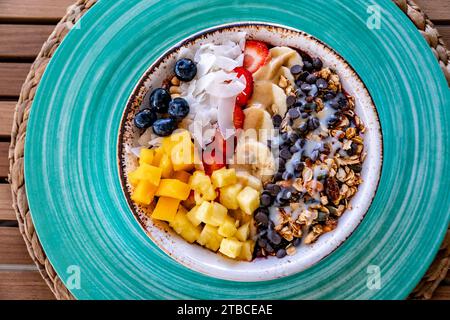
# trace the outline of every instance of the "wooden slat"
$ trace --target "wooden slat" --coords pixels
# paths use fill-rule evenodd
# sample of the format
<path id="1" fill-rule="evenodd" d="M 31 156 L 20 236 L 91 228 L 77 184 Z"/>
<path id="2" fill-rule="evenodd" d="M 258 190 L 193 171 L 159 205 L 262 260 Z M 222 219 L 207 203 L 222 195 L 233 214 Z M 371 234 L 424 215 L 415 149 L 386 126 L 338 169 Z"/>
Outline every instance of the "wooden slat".
<path id="1" fill-rule="evenodd" d="M 33 261 L 29 255 L 23 239 L 18 228 L 16 227 L 0 227 L 0 264 L 17 264 L 32 265 Z"/>
<path id="2" fill-rule="evenodd" d="M 7 299 L 10 300 L 51 300 L 56 299 L 40 275 L 38 271 L 18 271 L 14 272 L 4 271 L 0 271 L 0 299 L 3 300 Z"/>
<path id="3" fill-rule="evenodd" d="M 10 136 L 11 132 L 12 124 L 14 116 L 14 111 L 16 103 L 16 101 L 0 101 L 0 136 Z"/>
<path id="4" fill-rule="evenodd" d="M 28 25 L 0 24 L 0 58 L 32 58 L 36 57 L 44 43 L 54 28 L 54 25 Z"/>
<path id="5" fill-rule="evenodd" d="M 12 208 L 11 192 L 10 185 L 8 184 L 0 184 L 0 220 L 16 220 L 15 212 Z"/>
<path id="6" fill-rule="evenodd" d="M 0 182 L 6 182 L 5 179 L 8 176 L 9 172 L 9 162 L 8 157 L 9 147 L 9 143 L 7 142 L 0 142 L 0 176 L 1 180 Z"/>
<path id="7" fill-rule="evenodd" d="M 415 0 L 416 3 L 426 12 L 428 16 L 431 20 L 440 21 L 450 21 L 450 1 L 446 0 Z"/>
<path id="8" fill-rule="evenodd" d="M 443 38 L 446 44 L 448 50 L 449 49 L 450 51 L 450 25 L 448 26 L 438 26 L 437 28 L 440 34 Z"/>
<path id="9" fill-rule="evenodd" d="M 22 85 L 30 69 L 31 64 L 27 63 L 0 63 L 0 96 L 13 97 L 19 96 Z"/>
<path id="10" fill-rule="evenodd" d="M 66 12 L 66 8 L 74 3 L 74 0 L 0 0 L 0 20 L 15 21 L 58 21 Z"/>

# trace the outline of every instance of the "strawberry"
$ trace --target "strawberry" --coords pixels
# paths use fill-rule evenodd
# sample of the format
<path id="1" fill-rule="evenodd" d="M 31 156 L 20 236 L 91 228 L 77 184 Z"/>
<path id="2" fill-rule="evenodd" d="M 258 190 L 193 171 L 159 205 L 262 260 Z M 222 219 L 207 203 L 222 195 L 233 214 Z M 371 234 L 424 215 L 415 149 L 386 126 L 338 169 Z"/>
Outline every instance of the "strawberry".
<path id="1" fill-rule="evenodd" d="M 253 40 L 248 40 L 245 47 L 244 52 L 244 66 L 249 72 L 253 73 L 257 71 L 260 67 L 267 63 L 269 56 L 269 50 L 267 46 L 264 42 Z"/>
<path id="2" fill-rule="evenodd" d="M 226 140 L 224 140 L 221 133 L 217 131 L 214 139 L 206 148 L 203 152 L 203 164 L 205 171 L 206 175 L 211 175 L 215 171 L 220 169 L 226 166 L 227 152 L 227 145 Z"/>
<path id="3" fill-rule="evenodd" d="M 243 129 L 244 125 L 245 117 L 245 115 L 242 109 L 239 105 L 236 105 L 234 111 L 233 120 L 235 129 Z"/>
<path id="4" fill-rule="evenodd" d="M 253 84 L 254 84 L 252 75 L 248 70 L 243 67 L 236 67 L 234 70 L 235 74 L 236 72 L 239 79 L 243 75 L 246 81 L 246 86 L 244 90 L 237 96 L 236 100 L 236 104 L 239 106 L 243 106 L 247 104 L 253 93 Z"/>

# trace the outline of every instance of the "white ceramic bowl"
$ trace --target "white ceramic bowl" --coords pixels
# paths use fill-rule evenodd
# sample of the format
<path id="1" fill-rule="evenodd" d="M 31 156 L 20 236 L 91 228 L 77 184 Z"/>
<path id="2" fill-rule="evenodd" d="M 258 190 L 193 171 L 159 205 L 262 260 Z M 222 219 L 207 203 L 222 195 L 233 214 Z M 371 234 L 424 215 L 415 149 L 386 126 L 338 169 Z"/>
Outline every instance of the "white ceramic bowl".
<path id="1" fill-rule="evenodd" d="M 119 154 L 123 185 L 128 202 L 135 215 L 153 241 L 170 256 L 187 267 L 210 276 L 234 281 L 261 281 L 274 279 L 294 274 L 313 265 L 331 253 L 348 238 L 362 220 L 370 205 L 377 189 L 382 163 L 382 135 L 376 110 L 372 100 L 361 79 L 343 58 L 322 42 L 303 32 L 284 26 L 255 22 L 245 22 L 218 26 L 195 34 L 173 47 L 154 63 L 142 78 L 131 97 L 124 114 L 120 136 L 122 143 Z M 133 158 L 126 150 L 134 145 L 139 133 L 133 127 L 132 120 L 139 107 L 140 101 L 153 89 L 161 86 L 163 81 L 173 76 L 172 71 L 180 49 L 184 47 L 196 47 L 206 42 L 220 42 L 235 33 L 246 31 L 248 38 L 261 40 L 276 46 L 288 46 L 299 49 L 314 57 L 320 57 L 325 66 L 335 70 L 340 77 L 345 90 L 356 99 L 356 111 L 366 126 L 365 147 L 367 154 L 362 171 L 363 182 L 351 202 L 353 208 L 346 211 L 339 220 L 337 229 L 323 235 L 313 245 L 300 245 L 295 255 L 280 259 L 273 257 L 258 259 L 251 262 L 235 261 L 196 245 L 190 244 L 174 233 L 167 224 L 149 219 L 141 208 L 132 202 L 129 195 L 129 186 L 126 179 L 126 172 L 134 169 L 136 164 Z"/>

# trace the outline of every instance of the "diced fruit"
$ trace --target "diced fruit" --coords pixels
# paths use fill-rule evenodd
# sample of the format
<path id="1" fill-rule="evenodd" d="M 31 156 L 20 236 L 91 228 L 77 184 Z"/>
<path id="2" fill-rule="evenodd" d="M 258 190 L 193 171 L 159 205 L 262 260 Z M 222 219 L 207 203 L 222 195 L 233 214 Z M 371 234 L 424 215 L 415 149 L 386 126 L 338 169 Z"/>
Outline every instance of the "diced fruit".
<path id="1" fill-rule="evenodd" d="M 239 259 L 247 261 L 252 261 L 253 257 L 253 253 L 255 242 L 251 240 L 248 240 L 243 243 L 241 251 L 239 257 Z"/>
<path id="2" fill-rule="evenodd" d="M 197 241 L 200 244 L 204 246 L 213 251 L 217 251 L 219 248 L 221 244 L 223 237 L 219 235 L 218 230 L 216 227 L 206 224 L 208 225 L 205 225 Z"/>
<path id="3" fill-rule="evenodd" d="M 186 214 L 186 211 L 181 205 L 173 220 L 170 224 L 171 227 L 187 241 L 191 243 L 195 242 L 199 237 L 201 232 L 201 228 L 193 225 L 189 220 Z"/>
<path id="4" fill-rule="evenodd" d="M 234 110 L 233 117 L 233 122 L 235 129 L 244 129 L 245 115 L 243 111 L 241 106 L 236 105 Z"/>
<path id="5" fill-rule="evenodd" d="M 238 221 L 239 221 L 240 225 L 242 225 L 248 222 L 251 222 L 253 218 L 252 219 L 252 215 L 249 215 L 245 213 L 240 209 L 236 210 L 233 210 L 229 211 L 229 214 Z"/>
<path id="6" fill-rule="evenodd" d="M 153 162 L 153 166 L 155 166 L 159 167 L 160 163 L 161 160 L 164 154 L 164 151 L 162 147 L 161 147 L 154 149 L 154 155 Z"/>
<path id="7" fill-rule="evenodd" d="M 244 211 L 246 214 L 251 215 L 259 206 L 260 201 L 259 198 L 259 192 L 252 188 L 247 186 L 238 194 L 237 199 L 240 207 L 242 211 Z"/>
<path id="8" fill-rule="evenodd" d="M 166 154 L 170 155 L 174 147 L 180 144 L 185 145 L 190 145 L 191 141 L 191 136 L 188 130 L 178 130 L 168 137 L 164 137 L 162 144 L 162 148 Z"/>
<path id="9" fill-rule="evenodd" d="M 191 141 L 187 146 L 180 144 L 176 146 L 172 149 L 171 156 L 171 160 L 175 171 L 179 171 L 182 170 L 187 171 L 191 171 L 194 167 L 194 146 Z"/>
<path id="10" fill-rule="evenodd" d="M 249 186 L 258 191 L 262 191 L 263 187 L 261 180 L 254 176 L 249 174 L 247 171 L 240 170 L 235 172 L 238 180 L 241 184 L 245 186 Z"/>
<path id="11" fill-rule="evenodd" d="M 240 184 L 236 184 L 228 186 L 227 186 L 220 189 L 220 203 L 229 209 L 235 210 L 239 208 L 239 204 L 237 200 L 237 197 L 239 193 L 243 188 L 244 187 Z"/>
<path id="12" fill-rule="evenodd" d="M 163 179 L 164 178 L 171 178 L 173 173 L 173 166 L 170 158 L 167 154 L 163 154 L 162 159 L 161 157 L 160 163 L 159 165 L 162 171 L 161 175 Z"/>
<path id="13" fill-rule="evenodd" d="M 264 42 L 253 40 L 248 40 L 245 47 L 244 52 L 244 67 L 253 74 L 262 66 L 267 63 L 268 59 L 270 58 L 269 54 L 269 50 L 267 46 Z"/>
<path id="14" fill-rule="evenodd" d="M 203 222 L 210 225 L 215 226 L 220 226 L 224 222 L 227 215 L 227 209 L 220 204 L 215 202 L 211 203 L 207 207 L 208 202 L 203 202 L 197 211 L 197 218 Z"/>
<path id="15" fill-rule="evenodd" d="M 228 216 L 225 220 L 223 224 L 219 226 L 218 232 L 221 236 L 226 237 L 230 237 L 234 236 L 237 231 L 237 229 L 235 223 L 236 223 L 235 219 L 232 218 Z"/>
<path id="16" fill-rule="evenodd" d="M 236 67 L 233 71 L 237 73 L 237 77 L 239 78 L 243 75 L 246 81 L 246 86 L 244 90 L 237 96 L 236 101 L 236 105 L 240 107 L 247 105 L 247 103 L 251 97 L 253 92 L 253 77 L 250 71 L 249 71 L 243 67 Z M 238 127 L 241 128 L 242 130 L 242 127 Z"/>
<path id="17" fill-rule="evenodd" d="M 216 131 L 213 142 L 211 142 L 203 152 L 202 157 L 204 169 L 206 174 L 210 176 L 213 172 L 222 168 L 226 166 L 227 159 L 232 153 L 227 146 L 227 140 L 225 140 L 219 130 Z M 234 136 L 229 139 L 234 139 Z"/>
<path id="18" fill-rule="evenodd" d="M 156 192 L 156 196 L 168 197 L 181 200 L 186 200 L 189 196 L 191 189 L 189 185 L 180 181 L 176 179 L 161 179 L 159 186 Z"/>
<path id="19" fill-rule="evenodd" d="M 173 178 L 185 183 L 189 183 L 189 180 L 191 176 L 192 175 L 185 171 L 177 171 L 173 174 Z"/>
<path id="20" fill-rule="evenodd" d="M 243 245 L 243 243 L 237 240 L 233 239 L 223 239 L 221 242 L 219 252 L 229 257 L 234 259 L 240 255 Z"/>
<path id="21" fill-rule="evenodd" d="M 139 166 L 135 172 L 135 178 L 141 180 L 145 180 L 156 186 L 158 186 L 159 185 L 162 174 L 162 169 L 157 167 L 144 163 Z"/>
<path id="22" fill-rule="evenodd" d="M 144 148 L 140 150 L 140 154 L 139 161 L 140 164 L 145 163 L 149 165 L 152 165 L 155 151 L 151 149 L 149 149 Z"/>
<path id="23" fill-rule="evenodd" d="M 239 240 L 243 242 L 247 240 L 249 236 L 250 232 L 250 225 L 248 222 L 240 226 L 235 235 L 235 237 Z"/>
<path id="24" fill-rule="evenodd" d="M 197 205 L 197 209 L 195 213 L 197 221 L 198 220 L 204 222 L 206 217 L 210 216 L 213 209 L 213 207 L 211 203 L 206 201 L 202 201 L 201 203 Z"/>
<path id="25" fill-rule="evenodd" d="M 181 200 L 172 198 L 162 196 L 162 197 L 159 198 L 155 208 L 152 214 L 152 218 L 154 219 L 167 221 L 169 222 L 173 221 L 178 210 L 179 205 Z"/>
<path id="26" fill-rule="evenodd" d="M 187 213 L 187 217 L 191 223 L 195 226 L 197 226 L 201 224 L 201 220 L 197 218 L 197 210 L 199 207 L 200 206 L 195 206 Z"/>
<path id="27" fill-rule="evenodd" d="M 136 187 L 138 184 L 140 180 L 139 179 L 136 171 L 131 171 L 133 172 L 128 173 L 128 179 L 132 186 Z"/>
<path id="28" fill-rule="evenodd" d="M 202 194 L 196 191 L 194 191 L 194 195 L 195 203 L 198 207 L 200 205 L 204 202 L 208 200 L 203 199 L 202 195 L 200 195 Z"/>
<path id="29" fill-rule="evenodd" d="M 236 183 L 237 180 L 236 175 L 235 169 L 231 169 L 221 168 L 222 169 L 213 172 L 211 178 L 213 184 L 215 188 L 219 188 L 231 185 Z"/>
<path id="30" fill-rule="evenodd" d="M 131 198 L 134 202 L 146 205 L 148 205 L 153 201 L 154 197 L 157 187 L 148 181 L 146 180 L 141 180 L 137 185 L 131 197 Z"/>
<path id="31" fill-rule="evenodd" d="M 200 193 L 202 193 L 208 189 L 211 185 L 211 181 L 209 176 L 205 175 L 205 173 L 201 171 L 195 171 L 192 176 L 190 180 L 190 185 L 192 189 L 197 191 Z"/>
<path id="32" fill-rule="evenodd" d="M 192 189 L 189 195 L 188 199 L 187 199 L 182 202 L 183 206 L 187 208 L 189 210 L 193 208 L 196 204 L 195 198 L 194 196 L 194 192 Z"/>
<path id="33" fill-rule="evenodd" d="M 202 196 L 204 200 L 211 201 L 215 200 L 217 196 L 217 194 L 213 186 L 211 184 L 209 187 Z"/>

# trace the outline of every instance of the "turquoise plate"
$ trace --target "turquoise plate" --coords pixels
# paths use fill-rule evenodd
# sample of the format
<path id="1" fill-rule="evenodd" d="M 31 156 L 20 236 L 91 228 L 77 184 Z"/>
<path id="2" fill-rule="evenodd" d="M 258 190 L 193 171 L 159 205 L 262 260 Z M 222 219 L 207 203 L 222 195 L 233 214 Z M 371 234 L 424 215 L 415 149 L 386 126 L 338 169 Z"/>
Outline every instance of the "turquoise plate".
<path id="1" fill-rule="evenodd" d="M 223 0 L 129 1 L 100 0 L 71 31 L 55 54 L 44 75 L 35 98 L 27 130 L 25 161 L 26 188 L 33 220 L 44 249 L 57 273 L 77 299 L 173 299 L 177 298 L 222 299 L 404 299 L 423 275 L 431 262 L 445 233 L 450 218 L 449 139 L 450 96 L 448 87 L 431 51 L 412 23 L 388 0 L 371 1 L 287 0 L 281 5 L 269 0 L 227 1 Z M 374 201 L 364 220 L 348 240 L 328 257 L 305 271 L 292 276 L 267 282 L 243 283 L 214 279 L 188 269 L 167 256 L 148 238 L 128 207 L 120 182 L 117 157 L 118 133 L 122 113 L 129 97 L 144 72 L 164 51 L 195 32 L 217 25 L 239 21 L 257 21 L 277 23 L 305 31 L 330 45 L 353 66 L 367 86 L 377 106 L 384 138 L 384 161 L 381 181 Z M 381 28 L 371 30 L 366 23 L 378 4 L 381 11 Z M 381 283 L 372 281 L 381 274 Z"/>

